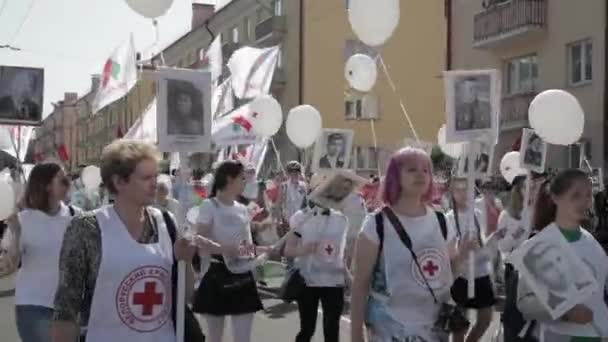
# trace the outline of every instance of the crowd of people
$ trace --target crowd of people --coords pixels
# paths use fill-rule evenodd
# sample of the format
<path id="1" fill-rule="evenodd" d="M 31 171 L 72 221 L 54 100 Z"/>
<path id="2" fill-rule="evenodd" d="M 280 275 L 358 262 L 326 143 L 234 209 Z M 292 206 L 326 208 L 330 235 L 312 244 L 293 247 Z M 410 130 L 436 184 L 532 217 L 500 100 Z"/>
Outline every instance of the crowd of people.
<path id="1" fill-rule="evenodd" d="M 580 170 L 563 170 L 554 175 L 538 174 L 517 176 L 506 190 L 499 189 L 494 180 L 477 183 L 475 203 L 468 202 L 469 181 L 454 176 L 443 187 L 436 183 L 430 156 L 421 149 L 408 147 L 393 153 L 383 177 L 374 176 L 335 208 L 322 207 L 309 196 L 327 177 L 317 174 L 307 177 L 301 164 L 295 161 L 285 164 L 285 172 L 258 181 L 255 169 L 237 160 L 222 161 L 208 177 L 201 171 L 178 170 L 159 178 L 157 151 L 152 145 L 132 140 L 118 140 L 104 148 L 100 167 L 103 184 L 95 195 L 84 189 L 79 179 L 71 179 L 57 162 L 44 162 L 33 167 L 15 213 L 6 222 L 0 257 L 0 278 L 16 273 L 15 313 L 18 332 L 23 342 L 176 341 L 176 260 L 186 261 L 188 312 L 206 320 L 206 341 L 223 342 L 226 317 L 230 317 L 234 342 L 251 342 L 255 313 L 264 309 L 257 287 L 265 285 L 259 258 L 265 254 L 297 271 L 304 284 L 296 297 L 301 328 L 291 336 L 277 336 L 277 340 L 312 341 L 321 304 L 324 341 L 338 342 L 345 303 L 350 302 L 351 342 L 438 341 L 482 341 L 497 310 L 502 312 L 503 341 L 530 341 L 544 337 L 546 341 L 600 341 L 589 327 L 608 325 L 608 313 L 602 292 L 555 320 L 543 311 L 534 292 L 509 261 L 509 255 L 543 228 L 556 225 L 579 256 L 594 268 L 602 287 L 608 270 L 606 255 L 587 229 L 594 196 L 588 175 Z M 186 320 L 186 342 L 203 339 L 197 320 Z M 474 254 L 474 280 L 466 273 L 469 254 Z M 475 297 L 468 297 L 469 281 L 474 281 Z M 472 323 L 467 322 L 466 311 L 476 312 Z"/>

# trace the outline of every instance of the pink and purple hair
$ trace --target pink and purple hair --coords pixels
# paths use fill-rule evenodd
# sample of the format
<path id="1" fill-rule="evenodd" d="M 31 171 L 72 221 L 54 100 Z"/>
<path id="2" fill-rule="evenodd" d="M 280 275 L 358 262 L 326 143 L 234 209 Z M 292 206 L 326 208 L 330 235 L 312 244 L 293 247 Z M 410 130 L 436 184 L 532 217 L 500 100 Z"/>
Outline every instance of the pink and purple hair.
<path id="1" fill-rule="evenodd" d="M 422 149 L 410 147 L 405 147 L 396 152 L 391 156 L 384 181 L 381 187 L 381 200 L 387 205 L 392 205 L 396 204 L 402 194 L 403 190 L 401 184 L 401 173 L 403 169 L 415 164 L 422 165 L 428 168 L 430 180 L 429 187 L 422 197 L 422 201 L 427 204 L 431 202 L 436 194 L 435 184 L 433 180 L 432 171 L 432 163 L 428 154 Z"/>

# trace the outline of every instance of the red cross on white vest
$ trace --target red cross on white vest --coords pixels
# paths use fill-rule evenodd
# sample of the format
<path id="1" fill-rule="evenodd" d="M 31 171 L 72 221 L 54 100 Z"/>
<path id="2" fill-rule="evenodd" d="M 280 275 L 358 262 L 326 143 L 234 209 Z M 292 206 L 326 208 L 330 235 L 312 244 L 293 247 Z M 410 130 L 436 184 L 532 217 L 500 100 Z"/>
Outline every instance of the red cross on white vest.
<path id="1" fill-rule="evenodd" d="M 144 285 L 144 292 L 134 293 L 133 298 L 133 304 L 142 306 L 142 316 L 150 316 L 153 314 L 153 310 L 156 305 L 162 305 L 164 301 L 163 293 L 156 292 L 156 282 L 146 282 Z"/>

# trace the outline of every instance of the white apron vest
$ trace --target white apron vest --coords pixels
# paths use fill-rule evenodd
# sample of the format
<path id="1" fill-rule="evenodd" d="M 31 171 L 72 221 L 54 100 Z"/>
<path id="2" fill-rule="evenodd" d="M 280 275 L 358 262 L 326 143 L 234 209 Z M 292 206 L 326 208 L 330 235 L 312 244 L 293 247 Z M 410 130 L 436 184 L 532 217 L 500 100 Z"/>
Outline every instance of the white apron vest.
<path id="1" fill-rule="evenodd" d="M 301 274 L 305 279 L 308 286 L 320 286 L 324 287 L 343 286 L 345 281 L 344 276 L 344 256 L 348 226 L 345 217 L 337 213 L 332 211 L 330 215 L 317 215 L 307 222 L 298 230 L 302 236 L 302 243 L 305 244 L 313 242 L 318 242 L 318 248 L 315 253 L 302 257 L 298 258 L 298 264 Z"/>
<path id="2" fill-rule="evenodd" d="M 132 238 L 112 206 L 99 208 L 96 215 L 101 233 L 102 247 L 102 256 L 92 301 L 91 310 L 86 338 L 87 342 L 125 341 L 134 342 L 174 342 L 176 338 L 171 313 L 172 294 L 171 275 L 173 260 L 173 252 L 172 243 L 161 213 L 157 209 L 149 208 L 150 218 L 158 229 L 159 241 L 154 244 L 141 244 Z"/>

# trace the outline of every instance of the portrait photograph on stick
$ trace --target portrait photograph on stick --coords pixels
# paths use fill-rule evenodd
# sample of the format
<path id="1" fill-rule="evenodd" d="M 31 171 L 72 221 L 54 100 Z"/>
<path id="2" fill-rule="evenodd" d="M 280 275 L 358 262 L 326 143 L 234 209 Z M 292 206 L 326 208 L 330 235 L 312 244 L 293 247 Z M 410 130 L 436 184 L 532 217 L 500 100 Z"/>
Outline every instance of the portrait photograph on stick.
<path id="1" fill-rule="evenodd" d="M 593 168 L 591 171 L 591 175 L 592 184 L 594 192 L 599 192 L 604 190 L 603 172 L 603 168 Z"/>
<path id="2" fill-rule="evenodd" d="M 5 66 L 0 66 L 0 123 L 5 124 L 39 125 L 42 119 L 44 82 L 44 69 L 36 68 Z"/>
<path id="3" fill-rule="evenodd" d="M 484 178 L 491 174 L 494 151 L 494 147 L 493 138 L 491 139 L 475 141 L 466 145 L 464 148 L 463 156 L 458 159 L 458 176 L 465 177 L 468 173 L 468 149 L 473 147 L 475 178 Z"/>
<path id="4" fill-rule="evenodd" d="M 532 129 L 523 129 L 520 153 L 520 163 L 523 168 L 529 170 L 539 173 L 543 173 L 545 170 L 546 158 L 548 146 Z"/>
<path id="5" fill-rule="evenodd" d="M 183 152 L 195 150 L 202 152 L 209 151 L 211 143 L 211 76 L 209 72 L 192 70 L 176 69 L 160 69 L 157 74 L 157 97 L 158 101 L 157 114 L 159 148 L 166 152 Z"/>
<path id="6" fill-rule="evenodd" d="M 524 280 L 553 319 L 557 319 L 562 316 L 576 305 L 581 303 L 588 299 L 597 288 L 598 284 L 591 267 L 580 259 L 556 226 L 551 226 L 545 228 L 533 238 L 527 241 L 512 253 L 509 260 L 520 273 Z"/>
<path id="7" fill-rule="evenodd" d="M 312 167 L 313 171 L 328 171 L 340 169 L 346 169 L 350 166 L 350 161 L 354 134 L 354 130 L 342 129 L 323 129 L 315 145 L 313 156 L 313 162 Z"/>
<path id="8" fill-rule="evenodd" d="M 312 201 L 324 207 L 339 210 L 343 207 L 343 201 L 355 190 L 367 183 L 367 179 L 357 175 L 353 172 L 346 170 L 336 170 L 326 177 L 318 187 L 311 193 L 310 198 Z"/>
<path id="9" fill-rule="evenodd" d="M 500 110 L 500 83 L 498 70 L 474 70 L 472 71 L 448 71 L 443 74 L 446 98 L 446 140 L 451 143 L 471 141 L 483 135 L 494 135 L 498 127 L 498 114 Z"/>

